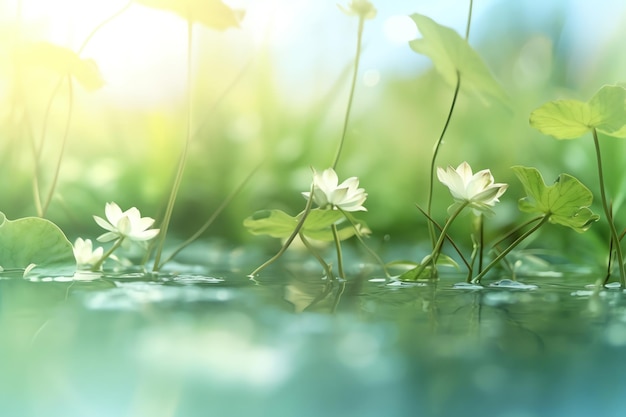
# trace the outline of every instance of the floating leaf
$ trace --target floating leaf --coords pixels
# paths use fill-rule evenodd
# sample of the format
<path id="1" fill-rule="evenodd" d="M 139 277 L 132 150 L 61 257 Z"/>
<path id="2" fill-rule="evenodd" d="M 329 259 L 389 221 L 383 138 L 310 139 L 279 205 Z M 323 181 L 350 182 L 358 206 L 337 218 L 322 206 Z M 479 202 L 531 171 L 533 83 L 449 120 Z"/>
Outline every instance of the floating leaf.
<path id="1" fill-rule="evenodd" d="M 494 79 L 491 73 L 476 51 L 472 48 L 466 40 L 453 30 L 447 27 L 440 25 L 428 17 L 420 14 L 411 15 L 423 38 L 410 41 L 410 47 L 416 52 L 428 56 L 433 62 L 434 66 L 448 84 L 455 86 L 457 79 L 457 70 L 461 77 L 461 87 L 477 93 L 480 97 L 490 96 L 508 105 L 509 100 L 505 92 L 498 82 Z"/>
<path id="2" fill-rule="evenodd" d="M 245 219 L 243 223 L 250 233 L 257 235 L 267 235 L 277 238 L 287 238 L 292 234 L 298 223 L 300 217 L 293 217 L 280 210 L 262 210 Z M 333 237 L 331 229 L 331 225 L 336 224 L 344 218 L 344 214 L 338 210 L 316 209 L 312 209 L 308 215 L 300 232 L 312 239 L 324 241 L 332 241 Z M 340 240 L 344 240 L 354 235 L 355 231 L 351 224 L 342 223 L 339 228 L 338 233 Z M 360 222 L 355 222 L 360 231 L 366 232 L 366 226 Z"/>
<path id="3" fill-rule="evenodd" d="M 244 17 L 244 12 L 240 10 L 234 10 L 229 7 L 220 0 L 136 0 L 137 2 L 149 7 L 173 12 L 186 20 L 190 20 L 218 30 L 224 30 L 230 27 L 239 27 L 239 21 Z"/>
<path id="4" fill-rule="evenodd" d="M 63 75 L 71 75 L 87 90 L 91 91 L 99 89 L 104 85 L 104 81 L 96 63 L 91 59 L 82 59 L 73 51 L 67 48 L 56 45 L 46 42 L 40 42 L 26 45 L 20 52 L 19 56 L 22 64 L 41 67 L 49 69 Z"/>
<path id="5" fill-rule="evenodd" d="M 625 138 L 626 134 L 626 90 L 619 86 L 604 86 L 587 102 L 575 100 L 559 100 L 548 102 L 531 113 L 530 118 L 530 124 L 541 132 L 559 139 L 575 139 L 590 131 L 594 128 L 608 135 Z"/>
<path id="6" fill-rule="evenodd" d="M 598 220 L 599 216 L 593 213 L 589 208 L 593 200 L 593 196 L 590 190 L 574 177 L 567 174 L 561 174 L 553 185 L 547 186 L 538 170 L 531 167 L 516 166 L 512 168 L 525 189 L 527 196 L 519 200 L 519 209 L 524 212 L 548 215 L 551 223 L 559 224 L 573 229 L 578 232 L 582 232 L 588 229 L 592 223 Z"/>
<path id="7" fill-rule="evenodd" d="M 43 269 L 60 274 L 75 271 L 76 267 L 71 243 L 67 239 L 61 230 L 53 223 L 45 219 L 33 217 L 22 218 L 13 221 L 7 220 L 4 214 L 0 212 L 0 264 L 5 271 L 16 269 L 25 270 L 35 268 L 39 270 Z"/>

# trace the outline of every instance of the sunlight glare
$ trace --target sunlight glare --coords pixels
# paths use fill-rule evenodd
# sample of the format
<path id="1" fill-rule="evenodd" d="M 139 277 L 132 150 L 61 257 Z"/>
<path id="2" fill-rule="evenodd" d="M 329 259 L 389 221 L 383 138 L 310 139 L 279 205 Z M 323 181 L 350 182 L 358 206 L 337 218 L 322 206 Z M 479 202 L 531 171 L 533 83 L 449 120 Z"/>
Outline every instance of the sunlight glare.
<path id="1" fill-rule="evenodd" d="M 387 40 L 395 44 L 402 44 L 407 42 L 416 38 L 418 34 L 417 28 L 413 20 L 409 16 L 403 15 L 394 15 L 385 20 L 383 27 L 383 31 Z"/>

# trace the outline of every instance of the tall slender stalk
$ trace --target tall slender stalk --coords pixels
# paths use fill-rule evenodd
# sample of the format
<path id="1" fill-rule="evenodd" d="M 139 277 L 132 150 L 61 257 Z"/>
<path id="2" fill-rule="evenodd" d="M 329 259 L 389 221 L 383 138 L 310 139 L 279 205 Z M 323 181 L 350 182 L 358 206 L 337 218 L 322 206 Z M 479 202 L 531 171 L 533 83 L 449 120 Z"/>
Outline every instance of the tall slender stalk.
<path id="1" fill-rule="evenodd" d="M 236 196 L 240 193 L 243 188 L 257 171 L 259 167 L 257 165 L 239 185 L 236 189 L 232 191 L 203 225 L 190 237 L 182 243 L 164 260 L 158 265 L 158 269 L 161 269 L 166 263 L 170 261 L 179 253 L 189 245 L 199 238 L 211 225 Z"/>
<path id="2" fill-rule="evenodd" d="M 358 31 L 356 49 L 355 60 L 349 96 L 340 140 L 336 154 L 332 164 L 332 168 L 336 169 L 344 144 L 353 101 L 360 61 L 362 42 L 362 33 L 363 33 L 365 17 L 363 15 L 359 15 Z"/>
<path id="3" fill-rule="evenodd" d="M 52 182 L 46 198 L 41 206 L 41 211 L 39 214 L 40 217 L 44 217 L 54 196 L 54 194 L 59 177 L 61 165 L 65 151 L 69 134 L 70 126 L 73 113 L 73 83 L 71 75 L 67 75 L 68 93 L 68 108 L 67 115 L 61 146 L 57 160 Z M 35 164 L 39 164 L 37 160 Z"/>
<path id="4" fill-rule="evenodd" d="M 343 264 L 343 258 L 341 245 L 341 241 L 340 241 L 336 224 L 332 224 L 331 228 L 336 251 L 337 255 L 337 259 L 338 273 L 339 278 L 343 279 L 347 278 L 345 276 Z"/>
<path id="5" fill-rule="evenodd" d="M 512 250 L 520 243 L 537 230 L 549 220 L 550 215 L 549 214 L 542 217 L 540 222 L 535 225 L 530 229 L 519 237 L 505 249 L 495 258 L 475 277 L 470 281 L 473 283 L 480 283 L 481 280 L 485 275 L 489 271 Z"/>
<path id="6" fill-rule="evenodd" d="M 169 225 L 177 195 L 183 176 L 189 149 L 192 135 L 191 129 L 192 119 L 192 46 L 193 22 L 189 16 L 187 23 L 187 110 L 186 135 L 181 155 L 179 161 L 174 182 L 172 186 L 165 213 L 161 225 L 153 267 L 153 272 L 158 272 L 161 265 L 161 257 L 167 234 Z"/>
<path id="7" fill-rule="evenodd" d="M 41 136 L 39 143 L 35 144 L 33 138 L 33 153 L 35 169 L 33 180 L 33 190 L 36 210 L 39 217 L 44 217 L 54 195 L 60 171 L 69 132 L 69 127 L 73 111 L 73 92 L 71 75 L 67 74 L 60 77 L 57 83 L 53 89 L 45 110 Z M 54 178 L 45 201 L 41 202 L 41 192 L 39 180 L 41 173 L 41 157 L 47 135 L 48 122 L 53 104 L 65 78 L 68 78 L 69 98 L 69 106 L 65 129 L 60 152 L 56 164 Z M 101 22 L 90 32 L 81 45 L 77 52 L 77 56 L 81 54 L 95 34 L 101 29 L 128 9 L 132 4 L 134 0 L 130 0 L 126 5 Z M 21 11 L 21 1 L 19 5 Z"/>
<path id="8" fill-rule="evenodd" d="M 617 256 L 618 268 L 620 276 L 620 284 L 621 288 L 626 288 L 626 275 L 624 265 L 624 260 L 621 247 L 620 239 L 616 230 L 612 214 L 607 201 L 605 187 L 600 147 L 597 132 L 593 127 L 592 132 L 594 142 L 598 172 L 598 176 L 600 187 L 601 198 L 603 207 L 608 223 L 610 229 L 611 239 Z"/>
<path id="9" fill-rule="evenodd" d="M 447 131 L 457 100 L 461 83 L 461 76 L 458 70 L 456 72 L 456 82 L 454 91 L 447 117 L 440 135 L 433 149 L 433 154 L 431 160 L 429 179 L 428 197 L 427 202 L 426 212 L 430 217 L 432 214 L 432 203 L 434 183 L 435 169 L 437 157 L 444 137 Z M 466 22 L 465 39 L 469 40 L 472 16 L 473 4 L 473 0 L 470 0 L 467 20 Z M 432 222 L 428 222 L 428 228 L 432 246 L 434 247 L 436 243 L 435 229 Z"/>

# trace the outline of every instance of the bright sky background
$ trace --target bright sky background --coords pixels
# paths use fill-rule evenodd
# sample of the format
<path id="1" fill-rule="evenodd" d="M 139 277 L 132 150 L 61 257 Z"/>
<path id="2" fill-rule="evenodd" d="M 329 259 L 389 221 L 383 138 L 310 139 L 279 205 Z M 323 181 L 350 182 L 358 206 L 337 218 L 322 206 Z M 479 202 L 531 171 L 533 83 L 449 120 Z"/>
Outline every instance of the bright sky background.
<path id="1" fill-rule="evenodd" d="M 230 53 L 251 57 L 262 48 L 269 48 L 279 78 L 288 91 L 328 81 L 328 86 L 353 57 L 357 19 L 345 16 L 337 9 L 335 0 L 229 0 L 228 4 L 247 9 L 241 30 L 231 29 L 223 33 L 197 26 L 195 52 L 210 53 L 213 44 L 229 45 Z M 149 107 L 159 103 L 181 100 L 185 92 L 186 22 L 174 14 L 134 4 L 130 9 L 99 32 L 84 51 L 83 56 L 93 58 L 98 64 L 107 84 L 98 94 L 124 107 Z M 379 12 L 375 20 L 366 22 L 361 78 L 363 85 L 375 88 L 386 76 L 414 72 L 419 65 L 428 66 L 428 60 L 411 52 L 406 41 L 417 36 L 416 28 L 406 16 L 417 11 L 463 33 L 467 11 L 466 1 L 437 1 L 373 0 Z M 76 50 L 91 30 L 104 19 L 126 4 L 128 0 L 22 0 L 23 18 L 28 28 L 36 29 L 39 37 Z M 620 0 L 606 0 L 592 3 L 586 0 L 555 1 L 550 3 L 528 0 L 523 3 L 539 11 L 562 4 L 567 5 L 570 16 L 569 33 L 584 55 L 586 50 L 592 49 L 605 28 L 614 24 L 623 14 L 624 6 Z M 496 0 L 476 0 L 474 4 L 471 41 L 483 37 L 490 24 L 482 19 L 490 9 L 503 2 Z M 0 0 L 0 10 L 5 16 L 16 10 L 17 0 Z"/>

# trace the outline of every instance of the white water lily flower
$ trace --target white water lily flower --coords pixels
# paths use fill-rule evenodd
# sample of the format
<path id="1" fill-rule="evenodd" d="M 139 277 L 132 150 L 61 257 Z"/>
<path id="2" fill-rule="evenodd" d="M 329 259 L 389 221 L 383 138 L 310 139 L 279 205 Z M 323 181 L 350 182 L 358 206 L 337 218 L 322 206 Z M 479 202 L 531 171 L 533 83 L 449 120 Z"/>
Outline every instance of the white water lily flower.
<path id="1" fill-rule="evenodd" d="M 103 248 L 99 247 L 94 250 L 93 248 L 92 241 L 88 239 L 77 238 L 73 247 L 73 251 L 75 259 L 76 260 L 78 269 L 82 269 L 91 267 L 102 258 L 103 254 Z"/>
<path id="2" fill-rule="evenodd" d="M 474 174 L 471 168 L 467 162 L 462 162 L 456 169 L 450 166 L 445 170 L 439 167 L 437 169 L 438 180 L 448 187 L 456 203 L 448 208 L 449 211 L 453 211 L 461 204 L 468 203 L 468 207 L 472 208 L 475 214 L 480 214 L 481 212 L 492 213 L 491 209 L 508 187 L 508 184 L 498 183 L 494 183 L 494 179 L 489 169 L 482 170 Z"/>
<path id="3" fill-rule="evenodd" d="M 341 11 L 350 16 L 358 16 L 364 19 L 373 19 L 377 14 L 377 10 L 370 1 L 366 0 L 351 0 L 347 6 L 338 5 Z"/>
<path id="4" fill-rule="evenodd" d="M 329 206 L 334 209 L 340 209 L 346 211 L 368 211 L 363 205 L 368 195 L 363 188 L 358 188 L 359 182 L 358 177 L 350 177 L 338 185 L 338 177 L 334 169 L 329 168 L 320 173 L 313 169 L 313 201 L 321 208 L 325 208 Z M 303 196 L 308 199 L 310 196 L 310 192 L 302 192 Z"/>
<path id="5" fill-rule="evenodd" d="M 107 221 L 98 216 L 93 216 L 97 224 L 108 231 L 96 239 L 101 242 L 108 242 L 117 239 L 125 238 L 134 241 L 146 241 L 152 239 L 159 233 L 159 229 L 149 229 L 153 224 L 155 220 L 149 217 L 142 217 L 138 209 L 133 207 L 123 212 L 117 204 L 112 202 L 105 205 L 105 212 Z"/>

